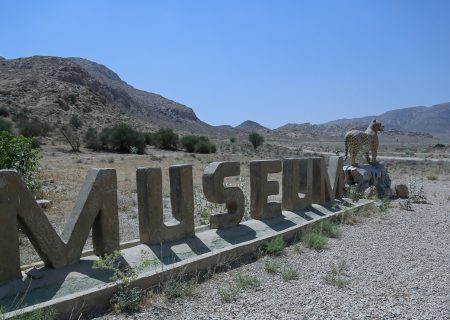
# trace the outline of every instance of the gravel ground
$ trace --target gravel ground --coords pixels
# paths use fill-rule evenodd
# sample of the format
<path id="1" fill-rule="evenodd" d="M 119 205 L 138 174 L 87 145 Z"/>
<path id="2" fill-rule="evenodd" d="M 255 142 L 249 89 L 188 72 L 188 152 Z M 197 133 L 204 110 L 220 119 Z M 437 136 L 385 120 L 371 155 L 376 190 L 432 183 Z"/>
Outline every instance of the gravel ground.
<path id="1" fill-rule="evenodd" d="M 399 200 L 393 201 L 388 213 L 377 213 L 368 218 L 362 218 L 356 225 L 343 225 L 341 239 L 330 239 L 327 248 L 319 252 L 301 247 L 301 253 L 297 252 L 295 245 L 285 249 L 284 254 L 278 257 L 265 257 L 227 272 L 215 274 L 210 280 L 197 285 L 191 297 L 169 301 L 159 298 L 136 314 L 106 314 L 99 319 L 292 319 L 450 319 L 450 181 L 424 181 L 425 190 L 430 204 L 413 204 L 414 211 L 403 211 L 398 208 Z M 218 289 L 227 286 L 235 280 L 238 274 L 255 276 L 261 281 L 257 288 L 242 289 L 235 301 L 228 303 L 221 301 Z M 331 263 L 337 264 L 344 260 L 348 267 L 345 278 L 349 280 L 348 286 L 341 288 L 325 283 L 324 278 L 331 270 Z M 298 271 L 298 280 L 284 281 L 280 274 L 269 275 L 264 268 L 267 261 L 275 261 L 281 265 L 281 269 L 291 267 Z"/>

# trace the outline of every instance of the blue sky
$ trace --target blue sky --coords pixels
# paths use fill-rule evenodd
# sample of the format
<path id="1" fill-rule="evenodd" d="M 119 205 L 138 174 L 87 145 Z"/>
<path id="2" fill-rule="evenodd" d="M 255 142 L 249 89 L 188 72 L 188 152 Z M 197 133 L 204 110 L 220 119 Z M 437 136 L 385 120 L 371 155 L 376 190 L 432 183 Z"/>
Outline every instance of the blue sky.
<path id="1" fill-rule="evenodd" d="M 3 0 L 0 6 L 0 55 L 9 58 L 37 55 L 70 56 L 83 57 L 104 64 L 119 74 L 121 78 L 137 88 L 157 93 L 193 108 L 199 118 L 213 125 L 224 124 L 236 125 L 249 118 L 271 128 L 291 122 L 305 122 L 320 123 L 335 119 L 378 114 L 394 108 L 433 104 L 450 101 L 450 1 L 425 0 L 353 1 L 322 0 L 188 1 L 101 1 L 89 0 L 67 1 L 39 1 Z"/>

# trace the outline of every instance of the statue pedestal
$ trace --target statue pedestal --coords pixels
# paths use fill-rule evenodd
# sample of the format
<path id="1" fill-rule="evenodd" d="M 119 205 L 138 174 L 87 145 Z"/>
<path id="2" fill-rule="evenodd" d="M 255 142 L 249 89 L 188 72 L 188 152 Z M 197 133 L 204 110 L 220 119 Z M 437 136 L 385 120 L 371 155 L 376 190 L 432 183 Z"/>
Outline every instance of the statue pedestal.
<path id="1" fill-rule="evenodd" d="M 372 193 L 370 195 L 388 196 L 387 197 L 392 195 L 391 185 L 391 181 L 388 173 L 386 169 L 383 164 L 378 163 L 373 165 L 369 164 L 364 164 L 357 167 L 347 165 L 343 166 L 344 173 L 345 177 L 345 181 L 346 185 L 357 185 L 360 192 Z M 372 192 L 367 189 L 372 187 L 376 187 L 372 188 Z M 376 194 L 375 193 L 376 188 Z"/>

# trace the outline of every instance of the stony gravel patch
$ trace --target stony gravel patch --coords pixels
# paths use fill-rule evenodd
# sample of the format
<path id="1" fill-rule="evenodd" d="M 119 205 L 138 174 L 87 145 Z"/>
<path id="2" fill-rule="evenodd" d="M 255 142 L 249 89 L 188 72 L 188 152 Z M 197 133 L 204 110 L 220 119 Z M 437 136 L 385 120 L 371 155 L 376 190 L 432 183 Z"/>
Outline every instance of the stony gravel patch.
<path id="1" fill-rule="evenodd" d="M 299 254 L 296 245 L 286 248 L 283 255 L 278 257 L 265 257 L 227 272 L 215 274 L 211 279 L 196 286 L 193 297 L 169 301 L 160 299 L 136 313 L 130 315 L 122 314 L 106 315 L 98 319 L 311 319 L 450 319 L 450 181 L 426 181 L 424 186 L 430 204 L 413 204 L 414 211 L 399 210 L 398 200 L 393 201 L 387 213 L 376 213 L 354 225 L 343 225 L 341 239 L 330 239 L 326 249 L 319 251 L 311 250 L 302 246 Z M 226 303 L 219 297 L 219 288 L 226 287 L 235 280 L 238 274 L 256 276 L 261 282 L 258 287 L 242 289 L 234 301 Z M 331 263 L 337 264 L 344 260 L 347 266 L 344 277 L 350 282 L 345 287 L 341 288 L 325 283 L 324 277 L 331 271 Z M 269 274 L 264 269 L 266 262 L 271 260 L 281 265 L 281 269 L 294 268 L 298 273 L 298 280 L 284 281 L 281 274 Z"/>

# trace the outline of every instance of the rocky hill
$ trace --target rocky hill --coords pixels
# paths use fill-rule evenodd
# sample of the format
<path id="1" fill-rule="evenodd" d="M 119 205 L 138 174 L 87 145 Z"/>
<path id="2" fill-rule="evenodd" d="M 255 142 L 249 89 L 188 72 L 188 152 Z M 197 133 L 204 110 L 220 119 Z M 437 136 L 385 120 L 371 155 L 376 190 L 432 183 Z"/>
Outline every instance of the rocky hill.
<path id="1" fill-rule="evenodd" d="M 426 107 L 422 106 L 406 108 L 391 110 L 380 115 L 349 119 L 342 119 L 329 122 L 324 124 L 324 126 L 335 126 L 340 127 L 357 126 L 361 126 L 365 125 L 374 119 L 376 119 L 384 123 L 386 128 L 406 132 L 419 132 L 426 133 L 445 140 L 450 140 L 450 102 Z"/>
<path id="2" fill-rule="evenodd" d="M 119 76 L 106 67 L 86 59 L 35 56 L 30 58 L 8 59 L 0 59 L 0 107 L 5 107 L 12 115 L 22 112 L 26 112 L 52 123 L 66 123 L 72 114 L 77 114 L 85 124 L 85 126 L 102 127 L 118 121 L 123 121 L 131 123 L 137 127 L 150 130 L 162 127 L 169 127 L 179 131 L 202 133 L 211 133 L 217 131 L 213 127 L 199 120 L 192 109 L 156 94 L 136 89 L 121 80 Z"/>
<path id="3" fill-rule="evenodd" d="M 406 137 L 429 138 L 436 137 L 446 141 L 450 140 L 450 103 L 444 103 L 428 107 L 416 107 L 392 110 L 380 115 L 349 119 L 342 119 L 329 122 L 322 124 L 315 124 L 307 123 L 299 124 L 293 123 L 287 124 L 274 130 L 275 133 L 289 136 L 293 138 L 338 137 L 342 137 L 349 130 L 354 129 L 365 130 L 370 122 L 375 119 L 384 123 L 385 127 L 385 131 L 384 136 L 397 137 Z"/>
<path id="4" fill-rule="evenodd" d="M 234 128 L 240 131 L 247 132 L 251 132 L 255 131 L 256 132 L 260 132 L 269 133 L 271 130 L 266 127 L 265 127 L 258 123 L 250 120 L 246 120 Z"/>

